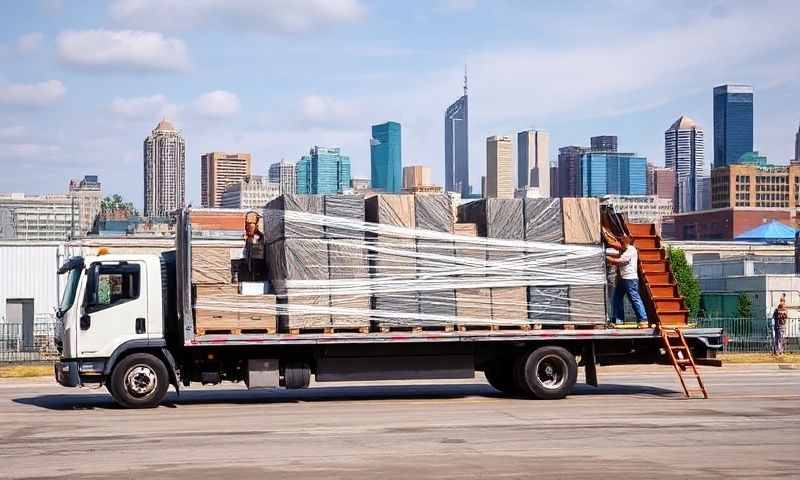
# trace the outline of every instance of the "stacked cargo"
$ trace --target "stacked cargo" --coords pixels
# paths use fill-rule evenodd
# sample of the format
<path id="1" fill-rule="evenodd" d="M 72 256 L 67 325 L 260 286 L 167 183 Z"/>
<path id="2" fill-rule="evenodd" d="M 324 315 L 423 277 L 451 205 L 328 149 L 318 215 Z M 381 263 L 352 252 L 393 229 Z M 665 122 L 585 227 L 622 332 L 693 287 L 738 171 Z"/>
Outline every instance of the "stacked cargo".
<path id="1" fill-rule="evenodd" d="M 371 294 L 369 279 L 368 252 L 365 247 L 365 231 L 357 225 L 326 225 L 324 230 L 328 261 L 328 269 L 330 288 L 329 304 L 331 308 L 331 328 L 336 329 L 356 328 L 362 331 L 368 331 L 370 324 Z M 350 220 L 363 223 L 365 212 L 364 197 L 359 195 L 325 195 L 323 202 L 324 216 Z"/>
<path id="2" fill-rule="evenodd" d="M 269 277 L 280 305 L 279 328 L 282 332 L 298 333 L 302 329 L 323 329 L 331 326 L 330 299 L 326 286 L 329 278 L 328 253 L 326 249 L 321 247 L 324 236 L 323 226 L 293 215 L 293 213 L 318 215 L 323 215 L 323 197 L 308 195 L 283 195 L 268 203 L 264 211 L 265 234 L 268 246 L 268 267 Z"/>
<path id="3" fill-rule="evenodd" d="M 447 240 L 417 238 L 416 243 L 416 273 L 420 286 L 417 295 L 418 309 L 423 325 L 442 327 L 446 330 L 452 330 L 456 311 L 455 289 L 445 287 L 449 287 L 449 277 L 458 266 L 455 260 L 454 242 Z M 455 218 L 449 194 L 416 194 L 414 200 L 415 226 L 419 229 L 449 234 L 453 233 Z"/>
<path id="4" fill-rule="evenodd" d="M 277 329 L 277 321 L 275 308 L 276 297 L 265 290 L 262 284 L 239 283 L 238 275 L 244 242 L 240 240 L 227 240 L 222 247 L 219 242 L 212 242 L 195 241 L 191 253 L 191 275 L 193 286 L 193 302 L 196 333 L 200 335 L 217 333 L 234 334 L 261 333 L 275 333 Z M 234 225 L 241 231 L 244 211 L 220 212 L 199 211 L 192 214 L 198 226 L 202 228 L 202 235 L 216 237 L 215 233 L 234 234 Z"/>
<path id="5" fill-rule="evenodd" d="M 483 237 L 507 240 L 524 241 L 525 232 L 522 199 L 500 199 L 490 198 L 472 202 L 462 206 L 459 210 L 459 222 L 475 223 L 479 235 Z M 506 325 L 511 326 L 527 325 L 528 315 L 527 289 L 523 286 L 511 286 L 507 287 L 490 287 L 492 325 L 497 327 Z M 512 246 L 498 246 L 486 250 L 487 271 L 491 275 L 513 276 L 517 274 L 524 275 L 527 264 L 525 250 Z"/>
<path id="6" fill-rule="evenodd" d="M 413 287 L 416 276 L 416 247 L 413 235 L 403 231 L 393 232 L 370 233 L 368 240 L 371 254 L 369 260 L 371 285 L 373 289 L 373 315 L 374 325 L 380 329 L 395 327 L 415 326 L 418 322 L 418 308 L 417 294 Z M 411 229 L 416 228 L 415 204 L 413 195 L 395 194 L 380 194 L 365 199 L 365 214 L 367 222 Z"/>
<path id="7" fill-rule="evenodd" d="M 601 223 L 599 201 L 595 198 L 563 198 L 562 203 L 564 230 L 564 243 L 579 245 L 601 245 Z M 606 289 L 605 284 L 596 284 L 581 286 L 570 286 L 569 293 L 570 322 L 574 324 L 606 324 Z M 583 258 L 573 261 L 568 259 L 566 268 L 575 269 L 580 269 L 589 273 L 605 276 L 605 259 L 603 251 L 598 257 Z"/>
<path id="8" fill-rule="evenodd" d="M 466 330 L 472 326 L 480 326 L 485 325 L 486 320 L 491 318 L 491 289 L 484 287 L 460 288 L 455 290 L 457 322 L 459 330 Z M 455 254 L 461 272 L 457 278 L 471 284 L 480 285 L 486 281 L 486 257 L 485 248 L 465 239 L 455 241 Z M 473 223 L 455 223 L 454 228 L 454 235 L 466 237 L 478 237 L 477 225 Z"/>

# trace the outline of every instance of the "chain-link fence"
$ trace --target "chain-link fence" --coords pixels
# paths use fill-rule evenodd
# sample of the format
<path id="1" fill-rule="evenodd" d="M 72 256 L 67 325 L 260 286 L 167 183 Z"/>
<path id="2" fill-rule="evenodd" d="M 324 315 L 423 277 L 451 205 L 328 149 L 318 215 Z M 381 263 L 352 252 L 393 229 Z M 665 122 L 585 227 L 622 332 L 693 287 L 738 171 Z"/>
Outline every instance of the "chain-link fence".
<path id="1" fill-rule="evenodd" d="M 697 326 L 704 328 L 722 328 L 724 336 L 723 340 L 724 352 L 731 353 L 773 353 L 775 345 L 775 332 L 772 318 L 704 318 L 695 320 Z M 784 352 L 800 353 L 800 319 L 790 318 L 783 329 Z"/>
<path id="2" fill-rule="evenodd" d="M 54 360 L 58 358 L 58 352 L 55 345 L 55 335 L 58 322 L 52 317 L 37 317 L 34 322 L 8 323 L 0 323 L 0 362 L 37 362 Z"/>

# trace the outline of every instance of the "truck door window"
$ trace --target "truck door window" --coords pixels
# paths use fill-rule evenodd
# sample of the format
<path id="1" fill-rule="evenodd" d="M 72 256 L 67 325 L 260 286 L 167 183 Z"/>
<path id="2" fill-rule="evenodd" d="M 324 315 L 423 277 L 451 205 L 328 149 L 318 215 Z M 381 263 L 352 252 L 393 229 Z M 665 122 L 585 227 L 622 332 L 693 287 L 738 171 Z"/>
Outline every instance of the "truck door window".
<path id="1" fill-rule="evenodd" d="M 96 264 L 92 267 L 95 272 L 95 281 L 89 283 L 86 300 L 86 309 L 87 313 L 100 311 L 138 298 L 140 293 L 140 270 L 139 265 L 123 264 Z"/>

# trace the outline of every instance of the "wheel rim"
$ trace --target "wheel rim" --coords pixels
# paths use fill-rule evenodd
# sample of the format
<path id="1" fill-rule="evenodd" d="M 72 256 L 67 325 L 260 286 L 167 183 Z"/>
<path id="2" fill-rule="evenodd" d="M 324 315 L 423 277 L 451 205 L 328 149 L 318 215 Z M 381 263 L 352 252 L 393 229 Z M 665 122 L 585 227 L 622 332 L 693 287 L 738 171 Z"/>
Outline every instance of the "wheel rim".
<path id="1" fill-rule="evenodd" d="M 565 383 L 567 375 L 567 366 L 565 361 L 558 356 L 554 355 L 549 355 L 542 358 L 537 362 L 536 369 L 536 374 L 539 384 L 546 389 L 555 390 L 559 388 Z"/>
<path id="2" fill-rule="evenodd" d="M 137 397 L 143 397 L 149 395 L 154 392 L 158 384 L 157 374 L 150 366 L 142 364 L 137 364 L 129 369 L 125 376 L 125 385 L 129 393 Z"/>

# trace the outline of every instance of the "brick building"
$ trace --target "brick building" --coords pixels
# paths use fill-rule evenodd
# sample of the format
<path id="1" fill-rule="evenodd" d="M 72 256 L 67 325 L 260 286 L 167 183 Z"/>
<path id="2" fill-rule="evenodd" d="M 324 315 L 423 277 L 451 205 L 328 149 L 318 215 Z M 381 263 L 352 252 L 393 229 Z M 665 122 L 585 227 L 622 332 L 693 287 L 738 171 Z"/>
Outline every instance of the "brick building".
<path id="1" fill-rule="evenodd" d="M 670 229 L 671 237 L 675 240 L 732 240 L 739 234 L 772 220 L 776 220 L 793 227 L 797 226 L 793 214 L 795 209 L 785 208 L 759 208 L 736 207 L 732 208 L 720 208 L 697 212 L 692 212 L 677 214 L 671 217 L 673 225 Z"/>

